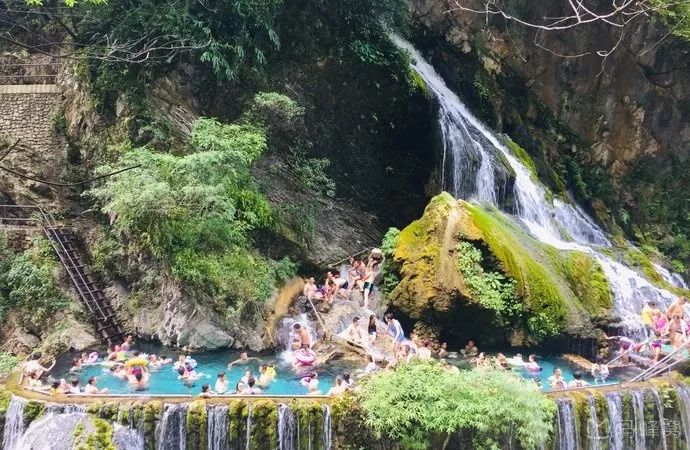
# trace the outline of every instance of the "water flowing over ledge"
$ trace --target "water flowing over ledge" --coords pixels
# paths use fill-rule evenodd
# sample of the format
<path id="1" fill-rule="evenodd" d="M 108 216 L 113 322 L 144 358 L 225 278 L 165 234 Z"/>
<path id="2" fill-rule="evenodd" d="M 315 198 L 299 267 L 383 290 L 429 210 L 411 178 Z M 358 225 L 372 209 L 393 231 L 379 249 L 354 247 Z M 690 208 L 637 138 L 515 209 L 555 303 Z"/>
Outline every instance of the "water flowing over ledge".
<path id="1" fill-rule="evenodd" d="M 93 399 L 87 404 L 62 403 L 25 398 L 7 393 L 11 396 L 4 412 L 0 412 L 0 428 L 4 450 L 72 449 L 84 442 L 108 443 L 121 450 L 181 450 L 186 449 L 227 450 L 236 449 L 321 450 L 347 448 L 351 434 L 351 414 L 357 414 L 357 409 L 344 408 L 338 400 L 295 399 L 291 401 L 272 400 L 267 398 L 198 400 L 173 404 L 163 399 Z M 667 377 L 650 382 L 576 389 L 549 393 L 554 402 L 553 432 L 542 448 L 564 450 L 574 450 L 583 448 L 620 450 L 632 448 L 674 449 L 687 448 L 690 441 L 690 388 L 681 377 Z M 394 444 L 382 442 L 380 448 L 396 448 Z M 506 446 L 516 445 L 508 436 Z"/>

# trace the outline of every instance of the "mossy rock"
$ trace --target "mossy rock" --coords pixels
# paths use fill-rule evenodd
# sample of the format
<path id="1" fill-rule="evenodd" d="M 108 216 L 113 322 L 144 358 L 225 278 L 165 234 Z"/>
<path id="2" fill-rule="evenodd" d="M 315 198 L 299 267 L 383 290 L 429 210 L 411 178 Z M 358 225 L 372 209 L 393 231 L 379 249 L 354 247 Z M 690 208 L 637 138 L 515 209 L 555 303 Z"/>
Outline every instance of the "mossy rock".
<path id="1" fill-rule="evenodd" d="M 108 421 L 97 418 L 93 418 L 92 421 L 94 429 L 90 432 L 86 432 L 82 424 L 79 424 L 75 430 L 74 436 L 75 438 L 73 446 L 74 450 L 117 450 L 113 442 L 113 427 Z"/>
<path id="2" fill-rule="evenodd" d="M 458 242 L 469 242 L 484 252 L 485 272 L 498 272 L 516 282 L 516 298 L 522 306 L 522 321 L 511 324 L 513 336 L 519 336 L 517 345 L 537 342 L 565 331 L 572 336 L 595 337 L 596 332 L 592 324 L 592 318 L 609 316 L 612 306 L 612 294 L 606 278 L 598 262 L 584 252 L 562 251 L 541 243 L 532 237 L 513 219 L 494 208 L 488 208 L 456 199 L 446 193 L 442 193 L 432 199 L 422 217 L 400 231 L 393 254 L 399 273 L 400 283 L 387 295 L 392 305 L 414 320 L 440 320 L 452 310 L 473 305 L 485 306 L 468 285 L 457 265 Z M 502 311 L 493 311 L 494 316 Z"/>
<path id="3" fill-rule="evenodd" d="M 277 427 L 278 419 L 278 411 L 277 404 L 270 400 L 260 400 L 252 403 L 252 430 L 250 430 L 250 437 L 249 448 L 259 450 L 265 448 L 277 448 L 278 431 Z"/>
<path id="4" fill-rule="evenodd" d="M 24 423 L 25 427 L 35 420 L 41 417 L 45 414 L 45 403 L 39 401 L 31 400 L 27 402 L 27 403 L 24 409 Z"/>
<path id="5" fill-rule="evenodd" d="M 156 425 L 162 416 L 163 406 L 160 401 L 153 401 L 145 404 L 142 411 L 142 417 L 144 437 L 145 450 L 156 450 Z"/>
<path id="6" fill-rule="evenodd" d="M 12 393 L 3 389 L 0 389 L 0 415 L 5 414 L 9 406 L 12 397 Z"/>
<path id="7" fill-rule="evenodd" d="M 206 404 L 204 401 L 200 400 L 189 405 L 186 416 L 186 430 L 187 434 L 186 443 L 187 450 L 206 449 L 207 434 L 207 413 Z"/>

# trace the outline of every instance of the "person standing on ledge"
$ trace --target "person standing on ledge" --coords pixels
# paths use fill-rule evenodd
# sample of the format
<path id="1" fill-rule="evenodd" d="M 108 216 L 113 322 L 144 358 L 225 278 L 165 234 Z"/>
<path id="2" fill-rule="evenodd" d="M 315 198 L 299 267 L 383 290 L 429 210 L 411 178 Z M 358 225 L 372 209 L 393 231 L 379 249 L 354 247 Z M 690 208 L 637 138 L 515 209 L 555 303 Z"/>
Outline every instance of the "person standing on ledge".
<path id="1" fill-rule="evenodd" d="M 294 323 L 293 328 L 299 339 L 301 346 L 308 345 L 306 346 L 311 347 L 311 338 L 306 328 L 301 326 L 302 325 L 298 323 Z"/>
<path id="2" fill-rule="evenodd" d="M 686 315 L 685 312 L 684 307 L 688 300 L 684 297 L 680 297 L 669 307 L 666 313 L 666 316 L 669 320 L 673 318 L 673 316 L 677 314 L 681 320 Z"/>

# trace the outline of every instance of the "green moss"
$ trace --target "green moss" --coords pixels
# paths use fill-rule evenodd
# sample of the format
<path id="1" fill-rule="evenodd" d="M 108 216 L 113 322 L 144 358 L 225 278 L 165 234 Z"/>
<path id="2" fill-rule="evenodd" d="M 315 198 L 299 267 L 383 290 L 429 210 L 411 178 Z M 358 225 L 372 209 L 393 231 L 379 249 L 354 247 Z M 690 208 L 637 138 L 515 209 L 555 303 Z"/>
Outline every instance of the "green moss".
<path id="1" fill-rule="evenodd" d="M 598 392 L 595 396 L 595 408 L 597 416 L 598 422 L 598 429 L 600 437 L 609 435 L 610 418 L 608 408 L 608 403 L 604 395 Z M 605 450 L 608 444 L 608 440 L 601 440 L 602 450 Z"/>
<path id="2" fill-rule="evenodd" d="M 24 421 L 25 427 L 35 420 L 41 417 L 45 414 L 45 403 L 33 400 L 29 400 L 24 409 Z"/>
<path id="3" fill-rule="evenodd" d="M 252 414 L 252 429 L 250 433 L 249 449 L 277 448 L 277 443 L 278 431 L 277 427 L 278 417 L 277 407 L 276 403 L 270 400 L 261 400 L 253 403 Z"/>
<path id="4" fill-rule="evenodd" d="M 622 419 L 623 423 L 632 424 L 634 423 L 634 417 L 632 401 L 632 397 L 630 392 L 626 391 L 621 395 L 622 405 Z M 629 431 L 629 432 L 624 433 L 623 440 L 624 440 L 623 445 L 624 448 L 635 448 L 634 432 Z"/>
<path id="5" fill-rule="evenodd" d="M 95 430 L 91 433 L 84 435 L 82 429 L 78 436 L 75 434 L 75 443 L 73 448 L 76 450 L 117 450 L 112 440 L 113 434 L 113 426 L 105 420 L 94 418 L 93 422 Z"/>
<path id="6" fill-rule="evenodd" d="M 161 402 L 157 401 L 145 403 L 143 410 L 143 426 L 145 446 L 146 450 L 156 450 L 156 438 L 155 433 L 157 421 L 161 418 L 162 410 L 163 408 Z"/>
<path id="7" fill-rule="evenodd" d="M 240 400 L 232 400 L 228 406 L 229 422 L 229 428 L 228 433 L 230 442 L 242 442 L 240 441 L 246 434 L 246 428 L 248 412 L 248 406 L 247 402 Z"/>
<path id="8" fill-rule="evenodd" d="M 187 434 L 186 441 L 186 448 L 189 450 L 202 449 L 206 449 L 207 431 L 207 414 L 206 403 L 200 400 L 193 403 L 188 407 L 186 417 L 186 430 Z"/>
<path id="9" fill-rule="evenodd" d="M 590 256 L 580 251 L 571 251 L 566 254 L 564 258 L 564 274 L 576 296 L 587 310 L 593 316 L 604 316 L 612 307 L 612 293 L 608 281 L 599 263 Z"/>
<path id="10" fill-rule="evenodd" d="M 573 295 L 569 292 L 556 271 L 551 267 L 552 257 L 543 246 L 520 229 L 498 211 L 487 211 L 476 205 L 465 204 L 466 208 L 471 212 L 473 221 L 482 231 L 484 240 L 506 274 L 517 281 L 517 295 L 522 298 L 528 311 L 536 315 L 541 314 L 550 319 L 555 323 L 561 325 L 565 320 L 568 309 L 567 300 L 572 306 L 576 303 Z"/>
<path id="11" fill-rule="evenodd" d="M 422 77 L 414 70 L 410 70 L 409 75 L 409 79 L 411 83 L 413 89 L 417 90 L 421 92 L 426 96 L 429 96 L 429 89 L 426 83 Z"/>
<path id="12" fill-rule="evenodd" d="M 103 404 L 102 400 L 97 400 L 88 404 L 86 410 L 88 414 L 94 415 L 98 415 Z"/>
<path id="13" fill-rule="evenodd" d="M 0 415 L 4 414 L 7 410 L 12 397 L 12 393 L 3 389 L 0 389 Z"/>
<path id="14" fill-rule="evenodd" d="M 118 414 L 119 418 L 119 423 L 124 426 L 128 426 L 130 422 L 130 414 L 131 402 L 127 402 L 119 405 L 119 410 Z"/>
<path id="15" fill-rule="evenodd" d="M 505 137 L 504 141 L 506 145 L 512 153 L 530 172 L 534 180 L 538 180 L 538 175 L 537 168 L 535 163 L 526 150 L 516 143 L 509 138 Z"/>
<path id="16" fill-rule="evenodd" d="M 300 400 L 301 401 L 295 401 L 290 405 L 297 418 L 299 430 L 299 448 L 309 448 L 309 436 L 312 435 L 312 443 L 311 448 L 318 450 L 323 448 L 323 441 L 320 439 L 314 439 L 315 436 L 322 436 L 323 432 L 323 413 L 321 404 L 317 402 Z"/>
<path id="17" fill-rule="evenodd" d="M 118 415 L 119 409 L 120 407 L 118 403 L 112 402 L 108 402 L 103 404 L 102 404 L 98 414 L 100 418 L 111 422 L 116 420 Z M 127 413 L 128 416 L 128 410 Z"/>

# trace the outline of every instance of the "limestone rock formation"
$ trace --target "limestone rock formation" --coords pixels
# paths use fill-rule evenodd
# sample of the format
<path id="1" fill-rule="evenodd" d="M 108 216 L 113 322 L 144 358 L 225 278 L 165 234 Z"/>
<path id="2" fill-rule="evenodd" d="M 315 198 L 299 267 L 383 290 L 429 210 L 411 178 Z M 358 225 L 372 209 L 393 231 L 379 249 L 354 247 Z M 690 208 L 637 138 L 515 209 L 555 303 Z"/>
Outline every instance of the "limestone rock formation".
<path id="1" fill-rule="evenodd" d="M 597 333 L 592 324 L 592 318 L 605 318 L 611 307 L 611 294 L 606 280 L 597 262 L 582 252 L 560 252 L 538 242 L 509 218 L 498 211 L 452 198 L 449 194 L 443 193 L 431 200 L 422 217 L 401 231 L 396 242 L 393 267 L 399 282 L 389 295 L 392 305 L 412 319 L 440 326 L 442 335 L 469 338 L 480 333 L 494 343 L 509 342 L 515 345 L 523 345 L 551 339 L 562 332 L 579 337 L 594 337 Z M 475 263 L 462 262 L 463 253 L 473 253 Z"/>

